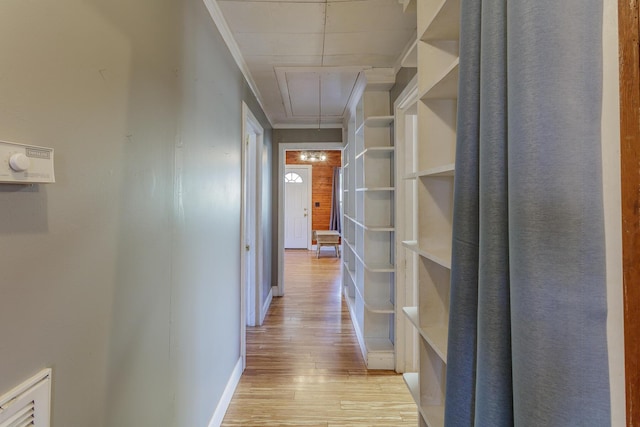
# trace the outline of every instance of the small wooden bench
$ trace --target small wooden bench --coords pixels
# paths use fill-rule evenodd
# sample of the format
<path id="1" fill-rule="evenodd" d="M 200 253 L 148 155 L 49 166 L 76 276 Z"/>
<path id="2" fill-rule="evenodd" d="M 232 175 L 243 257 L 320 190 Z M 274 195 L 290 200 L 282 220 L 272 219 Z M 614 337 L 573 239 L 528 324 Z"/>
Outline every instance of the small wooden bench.
<path id="1" fill-rule="evenodd" d="M 316 248 L 316 257 L 319 258 L 320 250 L 322 246 L 333 246 L 335 250 L 336 257 L 340 257 L 340 232 L 333 230 L 313 230 L 313 239 L 317 241 Z"/>

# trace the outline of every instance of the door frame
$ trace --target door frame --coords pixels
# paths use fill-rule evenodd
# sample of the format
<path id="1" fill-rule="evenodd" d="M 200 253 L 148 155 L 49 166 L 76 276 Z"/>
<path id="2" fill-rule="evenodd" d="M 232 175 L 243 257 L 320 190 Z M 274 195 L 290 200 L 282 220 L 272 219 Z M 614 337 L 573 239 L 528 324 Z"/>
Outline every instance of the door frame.
<path id="1" fill-rule="evenodd" d="M 286 158 L 286 151 L 303 150 L 342 150 L 345 145 L 341 142 L 319 142 L 315 143 L 295 142 L 291 143 L 282 143 L 278 144 L 278 173 L 276 177 L 277 183 L 278 213 L 278 233 L 277 240 L 278 244 L 277 251 L 277 286 L 274 290 L 274 296 L 285 296 L 284 275 L 284 174 Z"/>
<path id="2" fill-rule="evenodd" d="M 240 318 L 241 326 L 241 352 L 243 371 L 246 366 L 246 340 L 247 314 L 246 309 L 248 302 L 255 306 L 255 318 L 253 323 L 258 325 L 262 323 L 265 314 L 261 302 L 261 285 L 263 281 L 262 203 L 262 164 L 264 129 L 247 105 L 242 101 L 241 168 L 241 201 L 240 254 L 241 264 L 240 269 L 241 284 L 240 288 L 241 312 Z M 255 202 L 251 221 L 255 231 L 251 242 L 247 242 L 246 232 L 248 227 L 245 219 L 252 216 L 246 214 L 248 197 L 252 197 Z M 253 283 L 247 285 L 246 272 L 248 256 L 251 256 L 255 267 Z M 255 163 L 252 174 L 247 168 L 247 162 L 248 150 L 252 150 Z M 247 286 L 253 286 L 253 301 L 247 301 Z M 255 134 L 255 143 L 246 140 L 246 136 L 251 133 Z M 248 244 L 252 246 L 254 250 L 248 252 L 244 247 Z M 253 183 L 249 182 L 249 176 L 255 176 Z M 254 188 L 251 184 L 255 184 Z"/>
<path id="3" fill-rule="evenodd" d="M 640 226 L 637 215 L 637 207 L 640 203 L 640 175 L 637 170 L 640 160 L 640 124 L 638 120 L 638 111 L 640 111 L 640 53 L 638 42 L 640 36 L 639 11 L 638 3 L 618 0 L 618 14 L 620 101 L 620 141 L 622 212 L 622 240 L 624 327 L 626 405 L 626 426 L 637 426 L 640 421 L 640 407 L 637 403 L 640 398 L 640 262 Z"/>
<path id="4" fill-rule="evenodd" d="M 312 230 L 312 184 L 312 175 L 313 169 L 312 165 L 302 165 L 298 164 L 294 165 L 285 165 L 285 170 L 283 176 L 283 178 L 287 171 L 287 168 L 307 169 L 307 180 L 306 184 L 307 188 L 307 211 L 309 220 L 307 221 L 306 242 L 306 246 L 307 250 L 312 250 L 311 244 L 312 240 L 311 238 Z M 285 211 L 284 207 L 286 207 L 286 183 L 283 183 L 283 200 L 284 204 L 283 211 L 283 221 L 284 219 Z M 286 223 L 284 226 L 286 227 Z"/>

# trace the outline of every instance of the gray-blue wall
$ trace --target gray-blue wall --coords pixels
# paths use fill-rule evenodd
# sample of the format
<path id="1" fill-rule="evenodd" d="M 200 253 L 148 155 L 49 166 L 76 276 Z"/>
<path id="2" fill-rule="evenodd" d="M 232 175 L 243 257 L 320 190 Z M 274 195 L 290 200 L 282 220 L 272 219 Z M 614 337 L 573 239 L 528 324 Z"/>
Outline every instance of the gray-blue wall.
<path id="1" fill-rule="evenodd" d="M 32 187 L 0 185 L 0 324 L 4 325 L 0 345 L 0 395 L 44 367 L 53 367 L 53 427 L 206 426 L 240 356 L 240 256 L 241 104 L 243 99 L 266 127 L 263 194 L 265 248 L 271 246 L 271 205 L 270 198 L 271 130 L 201 0 L 61 0 L 56 3 L 6 0 L 0 6 L 0 139 L 55 148 L 57 183 Z M 265 277 L 270 277 L 270 253 L 266 250 Z"/>

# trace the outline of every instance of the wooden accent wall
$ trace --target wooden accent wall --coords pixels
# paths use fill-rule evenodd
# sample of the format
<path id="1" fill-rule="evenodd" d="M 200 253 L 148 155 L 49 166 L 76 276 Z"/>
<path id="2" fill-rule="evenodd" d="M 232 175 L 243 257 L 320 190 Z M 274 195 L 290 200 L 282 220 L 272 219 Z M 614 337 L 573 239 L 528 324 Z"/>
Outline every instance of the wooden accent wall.
<path id="1" fill-rule="evenodd" d="M 333 171 L 334 167 L 341 167 L 341 151 L 337 150 L 324 151 L 327 155 L 327 160 L 323 162 L 319 161 L 314 162 L 308 161 L 304 161 L 300 159 L 301 151 L 286 151 L 285 165 L 312 165 L 312 230 L 328 230 L 329 228 L 331 206 Z M 320 206 L 316 207 L 317 202 Z M 312 152 L 317 150 L 308 150 Z"/>
<path id="2" fill-rule="evenodd" d="M 640 426 L 640 244 L 640 88 L 640 46 L 639 9 L 637 1 L 618 0 L 619 37 L 621 148 L 621 163 L 623 266 L 624 318 L 625 354 L 626 402 L 626 418 L 627 426 L 634 427 Z"/>

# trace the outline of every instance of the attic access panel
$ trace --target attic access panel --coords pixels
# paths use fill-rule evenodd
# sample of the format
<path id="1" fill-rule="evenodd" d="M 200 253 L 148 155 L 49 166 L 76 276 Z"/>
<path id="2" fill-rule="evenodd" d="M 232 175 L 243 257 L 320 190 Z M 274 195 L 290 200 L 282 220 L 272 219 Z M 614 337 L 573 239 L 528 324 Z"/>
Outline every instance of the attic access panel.
<path id="1" fill-rule="evenodd" d="M 295 119 L 317 119 L 321 114 L 324 123 L 329 121 L 340 123 L 346 112 L 361 71 L 362 67 L 279 67 L 275 69 L 287 117 Z"/>

